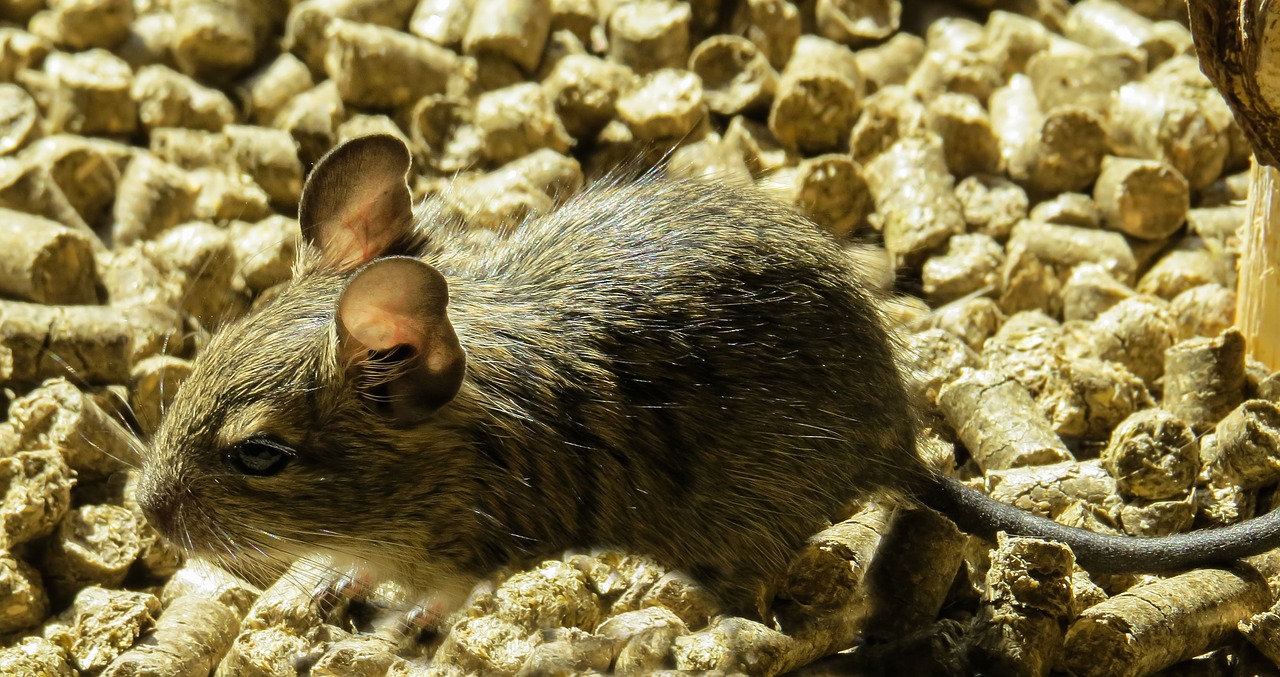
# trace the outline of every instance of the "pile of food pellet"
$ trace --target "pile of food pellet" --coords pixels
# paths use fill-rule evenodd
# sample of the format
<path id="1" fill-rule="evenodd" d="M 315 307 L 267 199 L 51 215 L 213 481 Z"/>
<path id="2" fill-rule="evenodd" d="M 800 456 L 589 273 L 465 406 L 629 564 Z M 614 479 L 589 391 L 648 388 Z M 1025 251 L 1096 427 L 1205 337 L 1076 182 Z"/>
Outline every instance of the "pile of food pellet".
<path id="1" fill-rule="evenodd" d="M 1244 222 L 1250 148 L 1225 103 L 1199 70 L 1182 0 L 957 0 L 953 3 L 876 0 L 8 0 L 0 5 L 0 376 L 9 417 L 0 426 L 0 670 L 4 675 L 526 675 L 697 670 L 728 674 L 1043 674 L 1120 675 L 1270 672 L 1280 656 L 1280 554 L 1169 577 L 1087 575 L 1059 544 L 1003 536 L 994 550 L 930 511 L 868 504 L 815 538 L 796 559 L 770 624 L 725 615 L 699 586 L 635 553 L 577 553 L 495 579 L 441 628 L 391 584 L 365 585 L 322 562 L 302 560 L 274 585 L 259 587 L 184 557 L 147 525 L 134 497 L 140 453 L 211 331 L 263 303 L 288 279 L 299 241 L 295 210 L 306 169 L 339 141 L 379 131 L 400 136 L 414 149 L 413 191 L 469 225 L 480 247 L 561 204 L 594 177 L 628 175 L 661 165 L 669 175 L 756 186 L 848 241 L 885 292 L 930 429 L 925 444 L 940 465 L 1009 504 L 1093 531 L 1150 536 L 1236 522 L 1271 509 L 1280 475 L 1280 377 L 1249 358 L 1233 322 L 1238 229 Z"/>

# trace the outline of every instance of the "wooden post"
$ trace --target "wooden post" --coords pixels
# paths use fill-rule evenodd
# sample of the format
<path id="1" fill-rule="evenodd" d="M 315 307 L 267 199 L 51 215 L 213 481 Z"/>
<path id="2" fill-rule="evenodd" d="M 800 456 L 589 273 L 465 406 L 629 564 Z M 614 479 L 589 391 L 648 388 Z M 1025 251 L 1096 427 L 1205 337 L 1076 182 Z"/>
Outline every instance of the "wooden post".
<path id="1" fill-rule="evenodd" d="M 1280 122 L 1280 2 L 1257 2 L 1253 0 L 1188 0 L 1190 24 L 1201 67 L 1231 107 L 1254 152 L 1247 219 L 1242 233 L 1236 323 L 1245 337 L 1250 355 L 1274 370 L 1280 369 L 1280 195 L 1277 191 L 1280 179 L 1280 135 L 1275 132 Z"/>

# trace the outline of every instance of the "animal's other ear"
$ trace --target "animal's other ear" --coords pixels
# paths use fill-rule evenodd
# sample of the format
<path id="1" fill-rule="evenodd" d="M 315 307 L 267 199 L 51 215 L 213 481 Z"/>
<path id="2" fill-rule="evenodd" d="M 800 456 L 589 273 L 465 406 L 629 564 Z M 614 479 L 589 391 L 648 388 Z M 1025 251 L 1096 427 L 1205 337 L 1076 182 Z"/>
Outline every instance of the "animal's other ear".
<path id="1" fill-rule="evenodd" d="M 448 289 L 445 279 L 435 268 L 417 259 L 406 257 L 385 257 L 371 262 L 356 273 L 340 296 L 337 311 L 339 356 L 352 378 L 359 396 L 370 406 L 396 424 L 406 426 L 421 422 L 454 398 L 461 386 L 465 369 L 465 355 L 447 315 Z"/>
<path id="2" fill-rule="evenodd" d="M 299 209 L 299 219 L 304 238 L 321 252 L 323 265 L 338 272 L 348 272 L 382 255 L 397 253 L 394 246 L 406 241 L 413 229 L 412 200 L 407 181 L 411 160 L 409 151 L 402 141 L 392 135 L 360 136 L 335 147 L 319 160 L 308 177 L 303 189 Z"/>

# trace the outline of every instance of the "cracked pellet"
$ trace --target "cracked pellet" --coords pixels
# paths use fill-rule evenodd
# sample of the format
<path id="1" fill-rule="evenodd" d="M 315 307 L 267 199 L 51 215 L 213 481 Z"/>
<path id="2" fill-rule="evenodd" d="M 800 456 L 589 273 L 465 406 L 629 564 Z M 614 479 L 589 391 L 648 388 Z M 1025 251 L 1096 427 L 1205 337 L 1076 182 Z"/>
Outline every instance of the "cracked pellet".
<path id="1" fill-rule="evenodd" d="M 875 201 L 879 228 L 883 232 L 885 246 L 897 265 L 918 266 L 928 254 L 941 247 L 950 237 L 964 232 L 965 224 L 960 203 L 954 192 L 955 178 L 948 172 L 941 141 L 936 135 L 927 132 L 902 138 L 866 164 L 864 174 Z"/>
<path id="2" fill-rule="evenodd" d="M 303 168 L 298 156 L 298 144 L 286 130 L 269 129 L 246 125 L 228 125 L 223 131 L 235 164 L 252 178 L 270 197 L 273 203 L 279 206 L 291 206 L 296 204 L 301 194 L 303 175 Z"/>
<path id="3" fill-rule="evenodd" d="M 1237 297 L 1235 289 L 1211 283 L 1191 288 L 1175 296 L 1170 303 L 1170 309 L 1174 316 L 1178 326 L 1180 339 L 1217 336 L 1234 324 Z"/>
<path id="4" fill-rule="evenodd" d="M 1275 664 L 1280 665 L 1280 603 L 1263 612 L 1258 613 L 1247 619 L 1241 620 L 1236 627 L 1242 635 L 1260 652 Z"/>
<path id="5" fill-rule="evenodd" d="M 1155 22 L 1138 14 L 1120 3 L 1109 0 L 1085 0 L 1073 6 L 1067 13 L 1064 33 L 1066 37 L 1088 47 L 1099 49 L 1113 48 L 1124 49 L 1139 49 L 1145 55 L 1147 68 L 1153 68 L 1177 54 L 1182 41 L 1166 28 L 1157 29 Z"/>
<path id="6" fill-rule="evenodd" d="M 922 133 L 927 127 L 925 106 L 902 86 L 890 85 L 875 92 L 864 100 L 863 109 L 849 135 L 849 147 L 855 161 L 866 164 L 904 138 Z"/>
<path id="7" fill-rule="evenodd" d="M 864 77 L 868 94 L 873 93 L 883 87 L 891 85 L 904 85 L 925 54 L 925 43 L 920 37 L 906 33 L 897 33 L 883 44 L 855 51 L 855 57 L 859 70 Z"/>
<path id="8" fill-rule="evenodd" d="M 1116 424 L 1135 411 L 1152 406 L 1154 402 L 1144 383 L 1124 367 L 1113 362 L 1086 357 L 1062 360 L 1060 373 L 1037 399 L 1038 405 L 1047 412 L 1056 431 L 1064 437 L 1098 441 L 1105 440 Z"/>
<path id="9" fill-rule="evenodd" d="M 168 4 L 174 18 L 174 27 L 170 42 L 174 61 L 181 71 L 191 76 L 207 80 L 225 80 L 240 74 L 254 65 L 266 36 L 266 24 L 274 22 L 271 13 L 281 11 L 274 3 L 262 3 L 251 0 L 173 0 Z"/>
<path id="10" fill-rule="evenodd" d="M 246 309 L 248 300 L 243 278 L 237 275 L 237 261 L 230 233 L 209 223 L 193 221 L 168 230 L 146 245 L 146 252 L 182 291 L 179 296 L 181 308 L 194 316 L 205 326 L 212 326 L 219 322 L 234 318 Z"/>
<path id="11" fill-rule="evenodd" d="M 0 479 L 7 490 L 0 498 L 0 547 L 6 550 L 50 534 L 69 509 L 71 500 L 71 489 L 76 480 L 74 474 L 58 451 L 46 449 L 42 450 L 13 452 L 6 450 L 7 455 L 0 459 Z"/>
<path id="12" fill-rule="evenodd" d="M 39 103 L 51 131 L 90 135 L 129 135 L 137 129 L 137 104 L 131 96 L 133 74 L 127 63 L 105 50 L 92 49 L 74 54 L 56 52 L 45 58 L 41 71 L 27 70 L 18 75 L 18 83 L 24 86 Z"/>
<path id="13" fill-rule="evenodd" d="M 133 339 L 132 330 L 126 314 L 119 309 L 101 306 L 53 306 L 0 300 L 0 336 L 12 351 L 14 367 L 10 381 L 28 384 L 71 373 L 90 383 L 123 383 L 127 378 Z"/>
<path id="14" fill-rule="evenodd" d="M 0 548 L 0 595 L 3 595 L 4 603 L 0 608 L 0 631 L 6 635 L 35 626 L 48 616 L 50 604 L 40 573 L 32 566 L 17 556 Z"/>
<path id="15" fill-rule="evenodd" d="M 867 635 L 873 639 L 886 640 L 906 635 L 925 628 L 936 619 L 943 606 L 956 574 L 963 560 L 963 549 L 967 538 L 952 521 L 929 509 L 910 509 L 896 512 L 869 565 L 864 580 L 867 595 L 876 601 L 865 622 Z"/>
<path id="16" fill-rule="evenodd" d="M 1097 317 L 1091 324 L 1091 336 L 1094 349 L 1100 358 L 1119 362 L 1144 381 L 1154 392 L 1157 381 L 1164 373 L 1164 352 L 1174 344 L 1177 334 L 1177 326 L 1166 302 L 1152 297 L 1137 295 L 1120 301 Z"/>
<path id="17" fill-rule="evenodd" d="M 335 143 L 339 127 L 347 118 L 347 111 L 337 90 L 336 84 L 331 81 L 326 81 L 294 97 L 281 109 L 272 123 L 274 127 L 286 131 L 294 140 L 298 147 L 297 155 L 305 166 L 313 166 Z"/>
<path id="18" fill-rule="evenodd" d="M 97 585 L 109 588 L 119 588 L 140 550 L 139 525 L 134 515 L 127 509 L 111 505 L 86 505 L 70 512 L 62 521 L 45 546 L 42 561 L 42 574 L 54 599 L 67 600 L 85 586 Z"/>
<path id="19" fill-rule="evenodd" d="M 72 665 L 70 657 L 65 649 L 44 638 L 36 636 L 28 636 L 0 650 L 0 673 L 20 677 L 73 677 L 78 674 Z"/>
<path id="20" fill-rule="evenodd" d="M 1280 408 L 1273 402 L 1255 399 L 1243 402 L 1217 424 L 1215 437 L 1216 452 L 1210 459 L 1211 470 L 1218 470 L 1225 475 L 1225 479 L 1247 490 L 1259 488 L 1273 483 L 1280 478 Z"/>
<path id="21" fill-rule="evenodd" d="M 986 176 L 970 176 L 956 184 L 955 193 L 960 202 L 968 232 L 986 235 L 999 241 L 1005 241 L 1016 224 L 1027 217 L 1029 202 L 1025 189 L 1003 178 Z"/>
<path id="22" fill-rule="evenodd" d="M 192 78 L 161 65 L 152 65 L 141 68 L 134 76 L 131 93 L 138 106 L 139 119 L 145 131 L 165 127 L 180 127 L 218 131 L 235 120 L 236 111 L 230 100 L 223 92 L 202 85 Z"/>
<path id="23" fill-rule="evenodd" d="M 1090 109 L 1073 105 L 1064 105 L 1052 109 L 1042 108 L 1030 79 L 1023 74 L 1014 74 L 1007 84 L 992 93 L 988 105 L 992 127 L 998 131 L 1002 158 L 1009 177 L 1032 192 L 1040 194 L 1082 190 L 1094 182 L 1098 176 L 1106 149 L 1106 136 L 1102 117 Z"/>
<path id="24" fill-rule="evenodd" d="M 1062 628 L 1074 617 L 1073 570 L 1075 559 L 1069 548 L 1061 544 L 1033 539 L 1012 537 L 1000 533 L 988 572 L 982 605 L 975 620 L 975 628 L 969 655 L 974 668 L 997 674 L 1048 675 L 1060 657 L 1063 643 Z"/>
<path id="25" fill-rule="evenodd" d="M 451 77 L 460 77 L 460 58 L 452 52 L 431 42 L 390 28 L 338 19 L 328 22 L 325 32 L 327 48 L 324 59 L 324 71 L 337 85 L 339 94 L 344 102 L 353 106 L 375 108 L 394 108 L 409 105 L 426 95 L 445 93 Z"/>
<path id="26" fill-rule="evenodd" d="M 995 301 L 986 297 L 973 297 L 961 299 L 938 308 L 927 318 L 928 325 L 934 328 L 942 329 L 958 337 L 973 350 L 979 351 L 987 339 L 994 335 L 1006 318 Z"/>
<path id="27" fill-rule="evenodd" d="M 532 73 L 537 66 L 550 31 L 552 13 L 550 0 L 475 0 L 462 42 L 464 53 L 475 56 L 489 55 L 500 57 L 518 66 L 526 73 Z"/>
<path id="28" fill-rule="evenodd" d="M 1119 281 L 1104 265 L 1096 263 L 1082 263 L 1073 267 L 1069 276 L 1061 291 L 1063 320 L 1068 321 L 1082 320 L 1091 321 L 1119 302 L 1134 295 L 1134 290 Z"/>
<path id="29" fill-rule="evenodd" d="M 181 675 L 210 674 L 229 647 L 237 632 L 238 624 L 235 614 L 222 604 L 193 595 L 173 599 L 165 608 L 156 621 L 153 629 L 141 638 L 137 645 L 119 656 L 100 674 L 104 677 L 125 677 L 166 674 Z"/>
<path id="30" fill-rule="evenodd" d="M 1147 537 L 1165 536 L 1190 531 L 1194 525 L 1198 507 L 1195 493 L 1181 498 L 1168 500 L 1149 501 L 1140 499 L 1132 499 L 1123 506 L 1120 512 L 1120 519 L 1124 532 L 1132 536 Z"/>
<path id="31" fill-rule="evenodd" d="M 1197 100 L 1189 98 L 1158 78 L 1150 77 L 1141 81 L 1125 85 L 1116 92 L 1109 113 L 1109 131 L 1113 152 L 1131 157 L 1166 162 L 1184 176 L 1193 191 L 1205 188 L 1219 177 L 1228 159 L 1230 146 L 1228 133 Z"/>
<path id="32" fill-rule="evenodd" d="M 947 253 L 929 258 L 922 267 L 923 292 L 932 303 L 940 305 L 977 292 L 997 290 L 1000 280 L 1000 271 L 1004 264 L 1004 251 L 995 240 L 986 235 L 975 233 L 956 235 L 949 239 Z"/>
<path id="33" fill-rule="evenodd" d="M 1114 522 L 1123 504 L 1116 488 L 1116 481 L 1098 460 L 1076 462 L 1072 461 L 995 470 L 988 473 L 984 482 L 992 498 L 1044 517 L 1056 519 L 1080 505 L 1087 506 L 1096 518 L 1100 512 L 1109 522 Z"/>
<path id="34" fill-rule="evenodd" d="M 186 171 L 147 152 L 137 152 L 120 179 L 119 187 L 112 209 L 112 244 L 117 247 L 152 238 L 161 232 L 191 218 L 199 188 Z"/>
<path id="35" fill-rule="evenodd" d="M 724 115 L 755 112 L 769 108 L 776 89 L 778 75 L 755 44 L 743 37 L 727 35 L 716 35 L 705 40 L 694 49 L 689 59 L 689 68 L 702 79 L 706 104 L 713 112 Z"/>
<path id="36" fill-rule="evenodd" d="M 73 50 L 96 48 L 113 49 L 126 39 L 135 16 L 135 8 L 132 0 L 55 0 L 49 3 L 50 8 L 40 12 L 31 18 L 29 26 L 32 32 Z"/>
<path id="37" fill-rule="evenodd" d="M 11 298 L 47 304 L 93 304 L 98 301 L 97 290 L 98 276 L 94 258 L 94 237 L 41 217 L 7 209 L 0 208 L 0 241 L 7 243 L 0 251 L 0 291 Z"/>
<path id="38" fill-rule="evenodd" d="M 942 387 L 938 396 L 938 405 L 974 459 L 984 471 L 1071 460 L 1072 456 L 1024 387 L 1013 379 L 992 371 L 965 369 L 959 377 Z"/>
<path id="39" fill-rule="evenodd" d="M 299 94 L 311 88 L 314 84 L 311 72 L 299 58 L 288 52 L 284 52 L 275 59 L 246 78 L 236 87 L 239 98 L 252 121 L 259 124 L 270 124 L 289 101 Z"/>
<path id="40" fill-rule="evenodd" d="M 1164 408 L 1184 420 L 1198 433 L 1207 432 L 1244 400 L 1245 380 L 1245 339 L 1236 328 L 1231 328 L 1213 338 L 1191 338 L 1169 347 L 1164 353 Z"/>
<path id="41" fill-rule="evenodd" d="M 783 168 L 761 180 L 760 185 L 764 191 L 797 208 L 836 237 L 843 237 L 849 234 L 869 216 L 873 209 L 872 197 L 861 167 L 845 154 L 828 154 L 805 159 L 793 167 Z"/>
<path id="42" fill-rule="evenodd" d="M 1094 191 L 1105 227 L 1142 240 L 1159 240 L 1171 235 L 1185 223 L 1190 203 L 1190 188 L 1185 178 L 1169 164 L 1158 161 L 1107 156 L 1103 161 Z"/>
<path id="43" fill-rule="evenodd" d="M 958 377 L 964 368 L 978 368 L 983 365 L 981 357 L 958 337 L 943 329 L 934 328 L 907 334 L 903 339 L 903 351 L 902 364 L 904 371 L 911 375 L 907 385 L 920 395 L 922 404 L 936 406 L 939 390 L 948 383 Z"/>
<path id="44" fill-rule="evenodd" d="M 803 35 L 796 41 L 793 54 L 781 74 L 768 119 L 769 129 L 785 148 L 807 153 L 818 153 L 843 149 L 860 111 L 864 90 L 864 82 L 853 53 L 847 47 L 813 35 Z"/>
<path id="45" fill-rule="evenodd" d="M 824 37 L 843 44 L 858 45 L 877 43 L 897 33 L 900 26 L 903 8 L 900 0 L 817 0 L 814 8 L 817 32 Z"/>
<path id="46" fill-rule="evenodd" d="M 1040 310 L 1028 310 L 1011 314 L 994 336 L 984 344 L 982 349 L 984 362 L 1000 372 L 1017 380 L 1034 396 L 1041 394 L 1062 368 L 1069 344 L 1067 335 L 1060 324 Z"/>
<path id="47" fill-rule="evenodd" d="M 69 466 L 76 471 L 80 481 L 89 481 L 104 477 L 128 465 L 136 465 L 139 461 L 129 433 L 115 417 L 106 411 L 116 403 L 111 392 L 84 393 L 65 379 L 52 379 L 11 402 L 8 421 L 0 424 L 0 440 L 3 452 L 12 453 L 20 449 L 56 449 L 61 453 Z"/>
<path id="48" fill-rule="evenodd" d="M 1029 218 L 1034 221 L 1074 226 L 1084 228 L 1097 229 L 1101 222 L 1101 216 L 1092 197 L 1081 193 L 1068 193 L 1059 194 L 1048 200 L 1039 203 L 1030 211 Z"/>
<path id="49" fill-rule="evenodd" d="M 423 0 L 418 2 L 409 20 L 408 27 L 409 32 L 443 47 L 456 47 L 461 45 L 471 14 L 474 0 Z"/>
<path id="50" fill-rule="evenodd" d="M 618 118 L 626 124 L 638 141 L 653 141 L 679 139 L 690 133 L 707 116 L 701 79 L 694 73 L 677 69 L 663 69 L 651 72 L 640 79 L 633 88 L 621 95 L 616 102 Z"/>
<path id="51" fill-rule="evenodd" d="M 1118 490 L 1125 495 L 1151 500 L 1159 500 L 1183 497 L 1190 491 L 1200 469 L 1199 447 L 1191 427 L 1183 420 L 1165 410 L 1154 408 L 1134 413 L 1124 420 L 1113 432 L 1102 457 L 1107 470 L 1116 478 Z"/>
<path id="52" fill-rule="evenodd" d="M 1138 292 L 1171 300 L 1181 293 L 1197 286 L 1213 283 L 1235 287 L 1234 271 L 1234 261 L 1213 250 L 1197 237 L 1184 238 L 1163 254 L 1148 270 L 1139 281 L 1136 288 Z"/>
<path id="53" fill-rule="evenodd" d="M 1079 676 L 1135 677 L 1152 673 L 1220 646 L 1234 634 L 1238 622 L 1270 608 L 1272 601 L 1265 577 L 1248 565 L 1241 564 L 1234 567 L 1201 569 L 1153 582 L 1117 595 L 1084 611 L 1067 632 L 1061 666 Z"/>
<path id="54" fill-rule="evenodd" d="M 676 638 L 689 632 L 687 624 L 671 611 L 661 607 L 648 607 L 643 609 L 621 613 L 606 619 L 596 630 L 597 634 L 613 641 L 618 648 L 614 668 L 619 674 L 628 674 L 661 668 L 668 662 L 671 649 Z"/>
<path id="55" fill-rule="evenodd" d="M 570 54 L 559 60 L 541 84 L 568 133 L 576 139 L 590 138 L 601 130 L 615 115 L 617 99 L 620 93 L 628 89 L 634 77 L 633 72 L 624 66 L 594 56 L 583 54 Z"/>
<path id="56" fill-rule="evenodd" d="M 628 67 L 639 75 L 646 75 L 659 69 L 687 67 L 690 48 L 690 26 L 692 11 L 687 3 L 664 0 L 631 0 L 615 6 L 607 21 L 609 39 L 608 54 L 612 60 Z"/>
<path id="57" fill-rule="evenodd" d="M 1242 203 L 1190 209 L 1187 214 L 1188 230 L 1203 240 L 1228 251 L 1239 251 L 1239 232 L 1247 219 L 1247 207 Z M 1202 191 L 1200 201 L 1203 206 L 1206 199 Z"/>
<path id="58" fill-rule="evenodd" d="M 927 103 L 927 118 L 929 127 L 943 139 L 943 145 L 948 167 L 956 177 L 966 177 L 976 174 L 994 174 L 999 170 L 1001 162 L 999 140 L 986 111 L 975 97 L 966 94 L 942 93 Z"/>
<path id="59" fill-rule="evenodd" d="M 70 607 L 43 626 L 43 636 L 65 650 L 79 671 L 96 673 L 130 648 L 144 632 L 151 628 L 161 609 L 161 601 L 151 594 L 120 590 L 109 590 L 94 585 L 79 591 Z"/>
<path id="60" fill-rule="evenodd" d="M 0 119 L 0 156 L 9 155 L 40 136 L 41 113 L 34 98 L 23 88 L 12 84 L 0 83 L 0 110 L 6 111 L 4 117 Z"/>
<path id="61" fill-rule="evenodd" d="M 1089 250 L 1075 245 L 1088 243 L 1074 243 L 1066 247 L 1055 246 L 1055 240 L 1070 241 L 1070 232 L 1056 232 L 1052 229 L 1070 229 L 1070 227 L 1024 221 L 1016 225 L 1005 249 L 1004 265 L 1001 270 L 998 300 L 1003 310 L 1008 313 L 1038 309 L 1055 316 L 1062 312 L 1062 289 L 1072 263 L 1080 256 L 1107 255 L 1106 251 Z M 1093 237 L 1096 232 L 1073 228 L 1087 238 Z M 1116 237 L 1120 244 L 1124 245 L 1123 238 Z M 1039 238 L 1049 235 L 1050 239 Z"/>
<path id="62" fill-rule="evenodd" d="M 74 224 L 60 218 L 54 219 L 88 234 L 97 232 L 88 227 L 105 229 L 104 224 L 113 201 L 122 172 L 136 151 L 123 143 L 66 134 L 58 134 L 37 140 L 19 154 L 19 160 L 30 166 L 37 166 L 47 173 L 47 179 L 56 185 L 56 189 L 46 186 L 45 191 L 56 190 L 74 210 L 78 218 Z M 103 247 L 94 237 L 95 251 L 102 251 Z"/>
<path id="63" fill-rule="evenodd" d="M 562 154 L 568 153 L 573 142 L 545 92 L 537 83 L 523 83 L 484 93 L 476 99 L 472 122 L 480 135 L 480 142 L 485 156 L 492 164 L 503 164 L 520 158 L 540 149 L 549 149 Z"/>

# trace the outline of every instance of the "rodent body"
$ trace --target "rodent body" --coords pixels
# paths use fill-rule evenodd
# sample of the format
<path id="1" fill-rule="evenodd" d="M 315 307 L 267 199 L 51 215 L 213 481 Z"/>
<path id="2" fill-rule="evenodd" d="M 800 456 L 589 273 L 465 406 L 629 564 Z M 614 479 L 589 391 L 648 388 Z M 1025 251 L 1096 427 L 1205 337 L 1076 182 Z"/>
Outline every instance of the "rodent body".
<path id="1" fill-rule="evenodd" d="M 618 546 L 653 556 L 710 584 L 727 603 L 750 609 L 761 588 L 784 572 L 793 551 L 859 494 L 895 486 L 912 470 L 915 428 L 888 338 L 869 299 L 856 284 L 855 260 L 833 239 L 794 213 L 730 191 L 693 184 L 655 182 L 593 189 L 552 215 L 531 221 L 486 251 L 460 252 L 448 235 L 410 239 L 398 252 L 423 259 L 449 283 L 448 317 L 466 355 L 466 378 L 450 402 L 410 429 L 370 410 L 337 358 L 335 311 L 350 274 L 310 264 L 268 308 L 221 331 L 208 346 L 170 410 L 155 445 L 164 465 L 149 464 L 156 494 L 183 475 L 193 479 L 186 498 L 233 540 L 258 541 L 254 527 L 286 538 L 313 539 L 370 560 L 398 561 L 425 586 L 456 577 L 463 583 L 503 566 L 577 546 Z M 225 469 L 225 450 L 256 435 L 268 435 L 298 452 L 277 476 L 227 477 L 217 484 L 197 479 Z M 327 529 L 397 547 L 376 557 L 355 540 L 320 536 Z"/>
<path id="2" fill-rule="evenodd" d="M 488 249 L 465 252 L 445 230 L 414 230 L 406 186 L 407 150 L 391 137 L 366 137 L 335 150 L 319 164 L 306 186 L 300 220 L 311 248 L 293 281 L 269 306 L 223 329 L 208 345 L 168 412 L 145 466 L 139 499 L 153 522 L 175 541 L 214 554 L 286 557 L 317 548 L 340 552 L 427 589 L 461 591 L 500 566 L 521 564 L 571 547 L 616 546 L 652 556 L 707 583 L 733 611 L 755 612 L 800 545 L 857 497 L 885 493 L 929 497 L 967 528 L 989 532 L 995 527 L 1077 537 L 964 489 L 928 470 L 916 451 L 916 423 L 894 359 L 894 344 L 860 284 L 855 262 L 834 240 L 795 213 L 744 193 L 696 184 L 657 182 L 592 189 L 551 215 L 534 219 Z"/>

